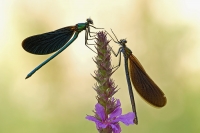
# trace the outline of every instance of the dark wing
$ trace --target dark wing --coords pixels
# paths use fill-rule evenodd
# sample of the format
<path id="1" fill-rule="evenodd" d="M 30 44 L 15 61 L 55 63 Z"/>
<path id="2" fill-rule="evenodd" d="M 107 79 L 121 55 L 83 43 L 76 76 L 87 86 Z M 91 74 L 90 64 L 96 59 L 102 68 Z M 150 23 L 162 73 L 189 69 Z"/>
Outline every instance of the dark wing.
<path id="1" fill-rule="evenodd" d="M 148 75 L 145 71 L 144 69 L 138 60 L 135 56 L 131 54 L 129 57 L 129 70 L 132 82 L 136 90 L 140 95 L 142 97 L 149 103 L 157 107 L 162 107 L 166 104 L 167 100 L 164 94 L 161 90 Z"/>
<path id="2" fill-rule="evenodd" d="M 22 45 L 23 49 L 30 53 L 35 54 L 41 55 L 48 54 L 52 53 L 58 50 L 62 47 L 69 41 L 73 34 L 75 30 L 74 31 L 75 27 L 73 26 L 68 26 L 70 27 L 65 27 L 54 31 L 37 35 L 31 36 L 23 40 Z"/>

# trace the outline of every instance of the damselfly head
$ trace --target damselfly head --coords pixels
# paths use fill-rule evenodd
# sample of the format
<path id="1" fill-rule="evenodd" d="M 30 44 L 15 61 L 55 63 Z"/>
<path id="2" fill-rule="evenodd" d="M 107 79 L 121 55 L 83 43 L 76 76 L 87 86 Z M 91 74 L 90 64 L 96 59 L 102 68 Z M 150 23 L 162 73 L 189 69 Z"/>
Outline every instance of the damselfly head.
<path id="1" fill-rule="evenodd" d="M 93 20 L 90 18 L 88 18 L 87 21 L 89 24 L 93 24 Z"/>
<path id="2" fill-rule="evenodd" d="M 125 39 L 120 39 L 119 43 L 123 45 L 125 45 L 127 42 L 127 40 Z"/>

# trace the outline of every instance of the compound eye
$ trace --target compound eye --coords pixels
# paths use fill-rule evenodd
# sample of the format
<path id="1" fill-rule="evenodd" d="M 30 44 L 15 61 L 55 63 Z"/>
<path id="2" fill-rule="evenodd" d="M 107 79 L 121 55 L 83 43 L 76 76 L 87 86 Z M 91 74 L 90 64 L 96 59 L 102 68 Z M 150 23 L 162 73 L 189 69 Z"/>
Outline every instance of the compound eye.
<path id="1" fill-rule="evenodd" d="M 89 24 L 93 24 L 93 20 L 90 18 L 88 18 L 87 21 Z"/>
<path id="2" fill-rule="evenodd" d="M 124 44 L 127 43 L 126 39 L 121 39 L 120 42 Z"/>

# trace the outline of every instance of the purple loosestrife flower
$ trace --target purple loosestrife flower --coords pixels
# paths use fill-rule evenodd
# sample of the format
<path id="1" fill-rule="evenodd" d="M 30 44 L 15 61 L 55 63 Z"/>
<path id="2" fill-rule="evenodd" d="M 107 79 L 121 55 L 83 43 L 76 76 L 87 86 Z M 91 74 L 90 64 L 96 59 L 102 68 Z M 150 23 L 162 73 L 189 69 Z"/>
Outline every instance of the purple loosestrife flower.
<path id="1" fill-rule="evenodd" d="M 122 110 L 120 107 L 121 105 L 120 101 L 114 98 L 113 96 L 118 90 L 116 85 L 115 87 L 114 81 L 110 78 L 111 76 L 114 72 L 111 65 L 111 49 L 108 45 L 109 42 L 106 37 L 106 33 L 104 32 L 99 32 L 97 33 L 96 44 L 97 55 L 94 60 L 94 61 L 97 65 L 98 70 L 94 71 L 95 75 L 94 78 L 97 82 L 94 87 L 94 89 L 97 93 L 96 100 L 97 98 L 98 103 L 96 104 L 94 114 L 95 112 L 95 116 L 86 116 L 86 120 L 87 119 L 96 123 L 97 130 L 101 133 L 120 133 L 121 131 L 120 124 L 119 126 L 119 121 L 120 121 L 126 125 L 134 124 L 133 123 L 133 121 L 135 117 L 135 113 L 130 113 L 123 115 L 122 114 Z"/>
<path id="2" fill-rule="evenodd" d="M 120 133 L 121 131 L 120 124 L 119 126 L 119 121 L 120 121 L 126 125 L 134 124 L 133 121 L 135 114 L 131 112 L 127 114 L 123 115 L 121 115 L 122 113 L 122 109 L 120 108 L 121 104 L 119 100 L 117 100 L 116 103 L 117 108 L 111 113 L 110 113 L 107 118 L 105 114 L 106 114 L 105 109 L 103 106 L 98 103 L 96 104 L 95 109 L 96 113 L 96 117 L 87 115 L 86 119 L 87 119 L 96 123 L 96 126 L 99 131 L 102 131 L 107 128 L 107 131 L 109 131 L 109 130 L 114 133 Z"/>

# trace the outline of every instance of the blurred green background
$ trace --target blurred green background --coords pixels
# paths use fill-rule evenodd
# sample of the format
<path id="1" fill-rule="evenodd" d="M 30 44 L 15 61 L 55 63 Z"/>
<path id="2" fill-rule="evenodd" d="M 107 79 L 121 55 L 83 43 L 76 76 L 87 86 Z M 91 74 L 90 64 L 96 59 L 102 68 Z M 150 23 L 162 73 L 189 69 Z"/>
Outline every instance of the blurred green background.
<path id="1" fill-rule="evenodd" d="M 96 102 L 95 98 L 96 94 L 92 88 L 96 82 L 91 75 L 97 69 L 92 59 L 96 55 L 84 46 L 84 32 L 81 33 L 76 41 L 61 54 L 37 72 L 30 79 L 24 80 L 25 76 L 34 68 L 47 58 L 50 55 L 42 56 L 33 55 L 24 51 L 21 46 L 22 40 L 29 36 L 41 33 L 55 30 L 62 27 L 73 25 L 77 23 L 85 22 L 88 17 L 92 18 L 96 27 L 102 27 L 109 31 L 111 27 L 119 39 L 127 38 L 128 46 L 143 65 L 147 72 L 164 92 L 168 100 L 167 104 L 164 108 L 158 109 L 146 104 L 135 92 L 137 110 L 139 119 L 139 126 L 124 126 L 122 123 L 122 133 L 138 132 L 143 133 L 195 133 L 200 130 L 200 108 L 199 104 L 200 100 L 200 47 L 199 43 L 200 33 L 200 1 L 196 0 L 98 0 L 42 0 L 12 0 L 6 1 L 1 0 L 0 3 L 0 133 L 80 133 L 97 132 L 93 123 L 85 119 L 86 114 L 93 115 L 92 111 Z M 124 114 L 131 111 L 131 107 L 128 92 L 123 65 L 122 61 L 122 66 L 114 73 L 112 77 L 121 90 L 114 96 L 121 100 L 123 111 Z M 112 47 L 116 50 L 120 47 L 112 42 L 111 42 Z M 118 58 L 113 58 L 113 65 L 118 64 Z"/>

